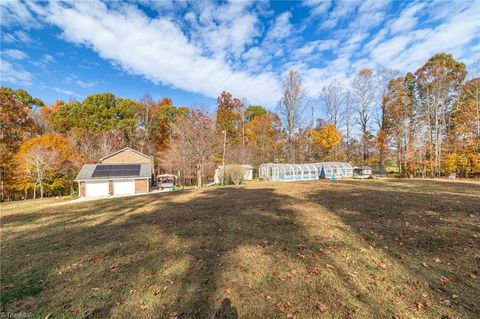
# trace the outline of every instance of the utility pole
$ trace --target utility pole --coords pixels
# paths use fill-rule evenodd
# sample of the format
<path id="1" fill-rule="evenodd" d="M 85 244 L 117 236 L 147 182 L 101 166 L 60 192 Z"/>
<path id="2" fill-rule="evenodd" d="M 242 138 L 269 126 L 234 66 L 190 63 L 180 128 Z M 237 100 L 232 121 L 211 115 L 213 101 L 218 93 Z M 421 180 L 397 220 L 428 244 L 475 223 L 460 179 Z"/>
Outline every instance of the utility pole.
<path id="1" fill-rule="evenodd" d="M 225 169 L 225 160 L 226 142 L 226 130 L 222 130 L 223 136 L 224 134 L 223 148 L 222 165 L 222 186 L 224 186 L 225 174 L 226 170 Z"/>

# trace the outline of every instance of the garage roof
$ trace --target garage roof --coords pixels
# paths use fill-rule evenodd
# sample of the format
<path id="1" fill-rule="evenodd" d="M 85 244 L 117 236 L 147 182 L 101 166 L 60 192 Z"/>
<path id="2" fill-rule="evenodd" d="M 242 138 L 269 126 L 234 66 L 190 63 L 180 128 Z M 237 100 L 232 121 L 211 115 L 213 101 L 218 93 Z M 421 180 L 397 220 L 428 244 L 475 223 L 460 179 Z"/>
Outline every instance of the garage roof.
<path id="1" fill-rule="evenodd" d="M 151 164 L 147 163 L 143 163 L 141 164 L 84 164 L 74 181 L 97 180 L 104 180 L 132 178 L 136 179 L 143 178 L 151 178 Z"/>

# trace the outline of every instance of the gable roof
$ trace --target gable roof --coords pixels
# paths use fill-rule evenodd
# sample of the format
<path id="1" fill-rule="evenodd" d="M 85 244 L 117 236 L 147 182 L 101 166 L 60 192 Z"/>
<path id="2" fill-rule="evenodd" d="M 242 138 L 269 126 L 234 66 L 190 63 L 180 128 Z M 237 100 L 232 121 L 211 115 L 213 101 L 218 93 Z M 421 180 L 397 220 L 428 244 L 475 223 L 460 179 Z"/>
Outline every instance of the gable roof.
<path id="1" fill-rule="evenodd" d="M 150 159 L 150 156 L 147 155 L 140 152 L 129 147 L 126 147 L 120 150 L 110 154 L 100 159 L 100 161 L 102 161 L 113 156 L 125 151 L 131 151 L 135 153 L 148 159 Z"/>
<path id="2" fill-rule="evenodd" d="M 75 179 L 75 181 L 98 180 L 103 180 L 124 179 L 139 179 L 150 178 L 152 173 L 151 172 L 151 164 L 147 163 L 143 163 L 139 164 L 85 164 L 83 165 Z M 128 166 L 131 165 L 140 166 L 140 171 L 138 176 L 107 176 L 93 177 L 93 174 L 96 168 L 100 166 L 114 166 L 116 165 Z"/>

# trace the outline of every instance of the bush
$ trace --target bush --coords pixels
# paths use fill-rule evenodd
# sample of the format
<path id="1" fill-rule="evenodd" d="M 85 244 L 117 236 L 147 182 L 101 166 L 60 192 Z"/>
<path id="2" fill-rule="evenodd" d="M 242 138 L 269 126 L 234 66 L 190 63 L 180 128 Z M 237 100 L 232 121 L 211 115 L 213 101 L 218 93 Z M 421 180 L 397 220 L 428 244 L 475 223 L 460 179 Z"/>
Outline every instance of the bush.
<path id="1" fill-rule="evenodd" d="M 246 169 L 240 165 L 236 164 L 231 164 L 233 165 L 226 165 L 225 170 L 225 177 L 224 181 L 225 185 L 232 184 L 239 185 L 243 182 L 246 171 Z M 219 170 L 219 176 L 218 174 L 220 182 L 222 180 L 223 170 Z"/>
<path id="2" fill-rule="evenodd" d="M 236 185 L 240 185 L 243 182 L 246 171 L 246 169 L 240 165 L 227 165 L 226 168 L 226 176 L 229 181 L 230 182 Z"/>

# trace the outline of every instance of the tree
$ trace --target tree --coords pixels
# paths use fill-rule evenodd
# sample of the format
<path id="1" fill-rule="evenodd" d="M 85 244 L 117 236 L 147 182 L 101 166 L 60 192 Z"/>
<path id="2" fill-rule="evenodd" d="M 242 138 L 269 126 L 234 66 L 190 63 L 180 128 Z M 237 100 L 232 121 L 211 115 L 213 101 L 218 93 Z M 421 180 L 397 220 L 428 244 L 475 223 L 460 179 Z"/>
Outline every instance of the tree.
<path id="1" fill-rule="evenodd" d="M 223 131 L 227 131 L 227 137 L 232 140 L 237 141 L 240 136 L 240 129 L 241 123 L 240 110 L 242 109 L 243 105 L 242 101 L 238 98 L 232 96 L 230 92 L 223 91 L 217 99 L 217 103 L 218 107 L 216 113 L 216 129 L 219 133 Z"/>
<path id="2" fill-rule="evenodd" d="M 185 183 L 186 174 L 191 171 L 195 172 L 198 187 L 202 187 L 204 171 L 206 167 L 213 159 L 218 150 L 219 142 L 218 136 L 215 131 L 215 125 L 211 118 L 206 114 L 199 110 L 191 110 L 188 114 L 179 116 L 177 120 L 172 126 L 172 139 L 170 147 L 164 160 L 173 166 L 177 167 L 181 172 Z"/>
<path id="3" fill-rule="evenodd" d="M 18 152 L 14 157 L 14 161 L 17 173 L 16 180 L 17 187 L 26 191 L 31 187 L 33 190 L 33 197 L 36 198 L 36 190 L 37 184 L 40 188 L 40 198 L 44 196 L 45 183 L 53 184 L 56 180 L 65 176 L 70 180 L 70 190 L 73 183 L 74 173 L 79 166 L 82 160 L 75 149 L 67 139 L 59 135 L 51 133 L 48 133 L 31 139 L 22 143 Z"/>
<path id="4" fill-rule="evenodd" d="M 253 118 L 246 126 L 245 132 L 247 144 L 253 146 L 257 155 L 256 163 L 260 164 L 269 161 L 274 161 L 278 151 L 279 139 L 281 127 L 281 120 L 277 115 L 271 114 L 264 114 Z"/>
<path id="5" fill-rule="evenodd" d="M 264 115 L 265 115 L 269 112 L 263 107 L 258 105 L 250 105 L 245 111 L 245 118 L 247 122 L 247 123 L 251 121 L 256 117 Z"/>
<path id="6" fill-rule="evenodd" d="M 461 141 L 463 146 L 480 148 L 480 78 L 475 78 L 462 85 L 461 91 L 454 107 L 454 111 L 452 113 L 452 121 L 453 127 L 452 132 L 456 139 Z"/>
<path id="7" fill-rule="evenodd" d="M 420 68 L 415 72 L 416 82 L 415 80 L 417 94 L 419 101 L 420 110 L 428 127 L 429 141 L 433 148 L 433 176 L 439 176 L 441 172 L 442 146 L 449 126 L 454 104 L 458 95 L 462 82 L 466 75 L 465 65 L 455 60 L 450 54 L 440 53 L 431 58 Z"/>
<path id="8" fill-rule="evenodd" d="M 301 114 L 301 103 L 305 96 L 305 92 L 302 85 L 302 79 L 296 70 L 290 70 L 284 78 L 282 82 L 282 98 L 279 103 L 279 109 L 284 118 L 287 130 L 288 156 L 288 160 L 294 162 L 296 157 L 294 143 L 294 134 L 300 120 Z"/>
<path id="9" fill-rule="evenodd" d="M 326 156 L 331 157 L 332 150 L 340 143 L 341 139 L 341 134 L 333 124 L 329 123 L 323 125 L 318 129 L 310 129 L 305 133 L 309 141 L 312 145 L 314 149 L 318 154 L 313 157 L 317 157 L 323 153 Z"/>
<path id="10" fill-rule="evenodd" d="M 339 126 L 342 119 L 343 112 L 343 107 L 347 97 L 345 90 L 338 80 L 333 80 L 328 86 L 324 86 L 321 91 L 320 95 L 320 99 L 323 105 L 325 114 L 327 115 L 327 122 L 332 123 L 335 127 Z"/>
<path id="11" fill-rule="evenodd" d="M 43 105 L 43 103 L 39 98 L 34 98 L 24 90 L 19 89 L 15 90 L 1 86 L 0 91 L 0 201 L 5 200 L 8 191 L 11 185 L 13 176 L 12 157 L 18 150 L 21 143 L 32 135 L 35 130 L 35 125 L 32 119 L 31 114 L 35 108 Z"/>
<path id="12" fill-rule="evenodd" d="M 361 69 L 355 76 L 352 82 L 352 91 L 355 99 L 357 112 L 357 123 L 360 125 L 362 134 L 361 140 L 362 144 L 362 164 L 366 163 L 368 152 L 367 154 L 368 144 L 370 141 L 369 136 L 372 136 L 369 132 L 373 106 L 375 102 L 375 78 L 372 69 Z"/>

